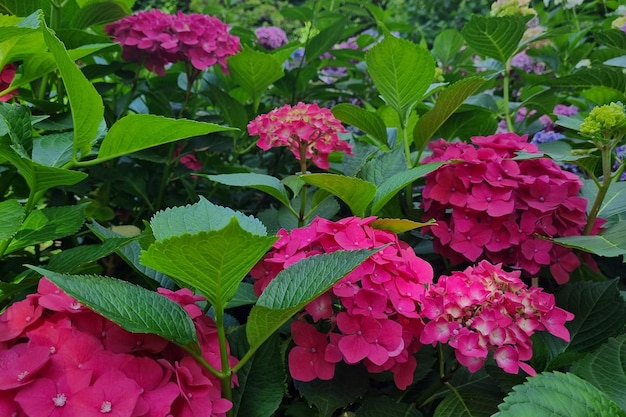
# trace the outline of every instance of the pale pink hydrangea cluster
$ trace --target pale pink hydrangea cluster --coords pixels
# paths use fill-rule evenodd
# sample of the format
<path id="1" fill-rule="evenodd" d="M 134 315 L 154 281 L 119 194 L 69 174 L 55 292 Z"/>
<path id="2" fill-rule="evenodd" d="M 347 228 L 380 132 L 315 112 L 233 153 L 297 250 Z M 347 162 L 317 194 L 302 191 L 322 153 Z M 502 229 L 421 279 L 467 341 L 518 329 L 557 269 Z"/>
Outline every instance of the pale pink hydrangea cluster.
<path id="1" fill-rule="evenodd" d="M 161 76 L 165 74 L 165 66 L 179 61 L 188 62 L 197 70 L 203 70 L 218 63 L 223 70 L 227 71 L 226 59 L 239 52 L 240 45 L 239 38 L 230 34 L 228 26 L 216 17 L 197 13 L 187 14 L 180 12 L 172 16 L 156 8 L 149 11 L 142 11 L 105 26 L 105 32 L 122 46 L 122 55 L 123 59 L 134 62 L 142 63 L 150 70 Z"/>
<path id="2" fill-rule="evenodd" d="M 0 91 L 4 91 L 5 89 L 9 88 L 16 74 L 16 66 L 12 63 L 8 63 L 10 64 L 5 65 L 0 72 Z M 18 95 L 18 90 L 16 89 L 0 97 L 0 102 L 6 102 Z"/>
<path id="3" fill-rule="evenodd" d="M 456 357 L 459 363 L 467 367 L 470 372 L 475 372 L 481 368 L 491 351 L 498 366 L 508 373 L 517 374 L 520 368 L 530 375 L 534 375 L 535 371 L 526 361 L 530 360 L 533 354 L 531 336 L 537 331 L 547 331 L 557 337 L 569 342 L 570 338 L 569 332 L 564 324 L 574 318 L 572 314 L 556 306 L 554 296 L 545 292 L 539 287 L 528 287 L 520 278 L 520 271 L 508 272 L 502 269 L 501 264 L 493 265 L 486 261 L 482 261 L 478 265 L 439 278 L 436 284 L 430 286 L 422 300 L 423 306 L 422 315 L 430 319 L 421 334 L 420 341 L 425 344 L 445 343 L 454 348 Z"/>
<path id="4" fill-rule="evenodd" d="M 266 26 L 255 29 L 255 34 L 258 40 L 257 39 L 257 43 L 266 49 L 271 50 L 275 49 L 287 44 L 288 40 L 287 35 L 284 30 L 278 27 L 274 26 Z"/>
<path id="5" fill-rule="evenodd" d="M 304 314 L 292 323 L 292 334 L 295 347 L 290 350 L 288 360 L 290 373 L 295 380 L 310 381 L 315 379 L 330 380 L 334 375 L 336 363 L 343 361 L 348 364 L 364 363 L 370 373 L 392 372 L 397 386 L 403 390 L 412 383 L 416 362 L 414 355 L 421 346 L 419 339 L 423 326 L 419 310 L 419 303 L 427 285 L 433 281 L 433 270 L 430 264 L 418 257 L 408 244 L 399 240 L 393 232 L 372 228 L 375 217 L 364 218 L 350 217 L 335 222 L 317 217 L 310 225 L 287 232 L 284 228 L 278 234 L 280 238 L 269 253 L 250 273 L 255 279 L 255 290 L 258 295 L 281 270 L 306 257 L 343 250 L 370 249 L 388 245 L 376 253 L 341 280 L 328 292 L 306 306 Z"/>
<path id="6" fill-rule="evenodd" d="M 232 404 L 221 396 L 221 382 L 181 348 L 156 335 L 131 333 L 83 306 L 43 277 L 39 283 L 38 292 L 10 306 L 0 317 L 0 416 L 41 417 L 96 417 L 106 415 L 134 417 L 205 416 L 225 416 Z M 198 333 L 203 356 L 214 367 L 221 369 L 217 332 L 213 320 L 205 315 L 196 303 L 204 299 L 185 289 L 174 292 L 160 288 L 161 294 L 181 304 L 192 318 Z M 236 363 L 236 358 L 230 357 L 231 366 Z"/>
<path id="7" fill-rule="evenodd" d="M 423 195 L 424 219 L 436 219 L 437 224 L 426 229 L 434 238 L 434 247 L 441 254 L 456 263 L 485 259 L 514 268 L 519 268 L 534 276 L 544 267 L 548 267 L 555 280 L 561 284 L 569 281 L 569 274 L 580 265 L 580 261 L 571 249 L 553 243 L 543 238 L 581 235 L 586 224 L 587 200 L 579 196 L 582 183 L 577 175 L 564 170 L 554 161 L 546 157 L 514 160 L 517 152 L 539 153 L 536 145 L 527 142 L 527 137 L 511 133 L 500 133 L 492 136 L 472 138 L 472 143 L 450 142 L 440 139 L 429 144 L 432 154 L 423 162 L 452 161 L 427 175 Z M 596 231 L 603 221 L 599 220 L 596 224 Z"/>
<path id="8" fill-rule="evenodd" d="M 338 137 L 338 133 L 348 133 L 340 121 L 335 118 L 330 110 L 326 108 L 321 108 L 316 104 L 307 104 L 300 102 L 294 106 L 288 104 L 273 110 L 266 114 L 259 115 L 248 124 L 248 131 L 251 136 L 259 135 L 257 146 L 264 150 L 285 145 L 301 163 L 311 160 L 318 168 L 329 169 L 328 156 L 334 151 L 351 154 L 351 147 L 348 142 L 342 140 Z"/>

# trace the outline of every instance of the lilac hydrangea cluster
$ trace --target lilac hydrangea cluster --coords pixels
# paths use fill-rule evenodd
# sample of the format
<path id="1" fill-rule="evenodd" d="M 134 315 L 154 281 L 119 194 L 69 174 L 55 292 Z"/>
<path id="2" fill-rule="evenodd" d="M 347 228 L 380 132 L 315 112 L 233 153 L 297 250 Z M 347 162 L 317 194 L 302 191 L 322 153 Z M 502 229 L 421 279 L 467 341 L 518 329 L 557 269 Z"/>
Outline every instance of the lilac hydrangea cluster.
<path id="1" fill-rule="evenodd" d="M 255 34 L 258 39 L 257 43 L 266 49 L 271 50 L 278 48 L 288 43 L 288 39 L 286 34 L 284 30 L 280 28 L 273 26 L 267 26 L 255 29 Z"/>

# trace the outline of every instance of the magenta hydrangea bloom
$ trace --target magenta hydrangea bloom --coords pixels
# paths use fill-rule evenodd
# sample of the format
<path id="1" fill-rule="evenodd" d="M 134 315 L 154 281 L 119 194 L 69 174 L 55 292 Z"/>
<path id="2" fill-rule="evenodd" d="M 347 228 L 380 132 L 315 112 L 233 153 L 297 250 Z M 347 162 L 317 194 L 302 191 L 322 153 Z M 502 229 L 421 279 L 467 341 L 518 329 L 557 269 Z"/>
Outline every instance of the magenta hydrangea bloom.
<path id="1" fill-rule="evenodd" d="M 267 49 L 272 50 L 284 45 L 288 44 L 288 39 L 286 34 L 284 30 L 278 27 L 272 26 L 267 26 L 255 29 L 255 34 L 258 39 L 258 44 Z"/>
<path id="2" fill-rule="evenodd" d="M 10 63 L 5 65 L 0 72 L 0 91 L 3 91 L 9 87 L 15 77 L 16 73 L 16 68 L 14 64 Z M 0 102 L 6 102 L 18 95 L 18 90 L 16 89 L 0 97 Z"/>
<path id="3" fill-rule="evenodd" d="M 105 318 L 82 306 L 46 279 L 42 277 L 36 294 L 29 295 L 26 300 L 12 304 L 0 317 L 0 410 L 6 415 L 33 417 L 115 416 L 120 417 L 165 417 L 169 415 L 183 416 L 201 409 L 201 414 L 210 417 L 223 417 L 233 405 L 221 396 L 221 381 L 179 347 L 158 336 L 129 333 Z M 197 329 L 203 357 L 206 361 L 219 368 L 219 346 L 215 324 L 195 303 L 205 300 L 185 288 L 176 292 L 160 288 L 160 294 L 181 304 L 190 315 Z M 231 356 L 228 360 L 233 367 L 238 360 Z"/>
<path id="4" fill-rule="evenodd" d="M 433 236 L 435 249 L 455 263 L 485 259 L 523 270 L 534 276 L 544 267 L 548 268 L 556 281 L 561 284 L 569 281 L 569 274 L 581 264 L 571 250 L 540 238 L 582 235 L 586 222 L 587 200 L 578 196 L 582 185 L 578 176 L 561 168 L 557 163 L 547 157 L 513 160 L 517 152 L 538 153 L 536 145 L 527 142 L 527 137 L 511 133 L 501 133 L 492 136 L 472 138 L 472 144 L 459 142 L 434 141 L 429 146 L 433 153 L 424 162 L 456 160 L 427 175 L 422 204 L 425 219 L 435 219 L 437 224 L 424 229 Z M 596 230 L 604 221 L 600 219 L 596 224 Z"/>
<path id="5" fill-rule="evenodd" d="M 410 246 L 390 231 L 374 228 L 376 217 L 364 218 L 350 217 L 335 222 L 317 217 L 308 226 L 278 233 L 280 237 L 271 250 L 251 271 L 256 293 L 260 294 L 269 283 L 281 270 L 305 257 L 342 250 L 368 249 L 388 245 L 373 255 L 333 286 L 331 290 L 305 307 L 305 312 L 292 325 L 295 346 L 289 353 L 289 369 L 294 380 L 309 381 L 317 378 L 327 380 L 333 378 L 336 363 L 343 361 L 348 364 L 363 363 L 371 373 L 390 371 L 397 386 L 403 390 L 413 382 L 413 373 L 417 364 L 413 355 L 420 349 L 419 335 L 423 326 L 420 311 L 420 301 L 426 286 L 432 282 L 433 270 L 430 264 L 418 257 Z M 322 325 L 323 331 L 315 325 Z"/>
<path id="6" fill-rule="evenodd" d="M 105 32 L 122 46 L 122 55 L 123 59 L 134 62 L 142 63 L 150 70 L 161 76 L 165 74 L 165 65 L 181 61 L 189 63 L 197 70 L 202 70 L 217 64 L 227 73 L 226 58 L 237 53 L 240 47 L 239 38 L 230 34 L 228 26 L 216 17 L 197 13 L 185 14 L 180 11 L 173 16 L 158 9 L 153 9 L 149 11 L 141 11 L 110 24 L 105 27 Z"/>
<path id="7" fill-rule="evenodd" d="M 555 305 L 554 295 L 546 293 L 539 287 L 528 287 L 520 278 L 520 271 L 510 272 L 503 270 L 501 264 L 493 265 L 486 261 L 481 261 L 478 265 L 456 272 L 449 276 L 441 276 L 436 283 L 430 286 L 423 297 L 423 316 L 429 319 L 420 337 L 421 342 L 427 344 L 445 343 L 454 348 L 457 360 L 473 373 L 480 369 L 491 351 L 498 366 L 508 373 L 517 374 L 520 368 L 530 375 L 536 374 L 533 368 L 525 362 L 532 358 L 532 343 L 531 336 L 537 331 L 546 331 L 566 341 L 570 340 L 569 332 L 565 326 L 565 321 L 571 321 L 575 316 Z"/>
<path id="8" fill-rule="evenodd" d="M 286 146 L 301 163 L 310 160 L 318 167 L 324 169 L 329 169 L 328 155 L 334 151 L 351 154 L 351 146 L 346 142 L 338 138 L 338 133 L 348 133 L 339 120 L 337 120 L 329 109 L 321 108 L 316 104 L 306 104 L 301 102 L 294 106 L 288 104 L 280 108 L 275 109 L 266 114 L 259 115 L 248 124 L 248 131 L 251 136 L 258 135 L 257 146 L 264 150 L 276 147 Z"/>

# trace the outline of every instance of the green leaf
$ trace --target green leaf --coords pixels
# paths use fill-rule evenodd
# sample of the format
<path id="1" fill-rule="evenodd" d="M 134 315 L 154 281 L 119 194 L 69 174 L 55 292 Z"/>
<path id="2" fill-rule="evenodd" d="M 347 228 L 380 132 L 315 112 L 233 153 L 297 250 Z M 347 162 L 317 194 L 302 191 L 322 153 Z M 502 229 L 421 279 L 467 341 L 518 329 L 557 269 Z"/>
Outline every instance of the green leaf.
<path id="1" fill-rule="evenodd" d="M 130 114 L 114 123 L 103 140 L 98 155 L 98 161 L 108 160 L 134 152 L 194 136 L 198 136 L 221 131 L 227 131 L 235 129 L 214 124 L 194 121 L 186 119 L 174 119 L 148 114 Z"/>
<path id="2" fill-rule="evenodd" d="M 252 349 L 257 348 L 281 326 L 308 303 L 327 291 L 338 281 L 353 270 L 379 249 L 374 250 L 340 251 L 316 255 L 303 259 L 283 270 L 271 281 L 259 298 L 256 305 L 252 307 L 246 327 L 247 338 Z"/>
<path id="3" fill-rule="evenodd" d="M 357 178 L 340 175 L 323 173 L 318 173 L 314 174 L 306 174 L 301 176 L 302 180 L 307 183 L 316 186 L 329 192 L 335 195 L 347 204 L 354 215 L 361 217 L 365 217 L 365 211 L 372 200 L 376 192 L 376 186 L 370 182 Z"/>
<path id="4" fill-rule="evenodd" d="M 424 95 L 433 81 L 435 73 L 435 62 L 432 56 L 427 50 L 416 45 L 409 41 L 389 35 L 365 54 L 368 71 L 376 87 L 387 104 L 397 111 L 403 124 L 407 122 L 409 114 L 415 105 L 422 100 Z"/>
<path id="5" fill-rule="evenodd" d="M 490 417 L 493 413 L 497 411 L 497 404 L 501 401 L 501 397 L 492 394 L 488 392 L 466 391 L 460 391 L 455 393 L 453 392 L 447 395 L 435 410 L 434 417 Z"/>
<path id="6" fill-rule="evenodd" d="M 589 382 L 606 394 L 623 409 L 626 410 L 626 335 L 623 334 L 616 338 L 611 338 L 607 343 L 578 362 L 571 368 L 571 372 Z"/>
<path id="7" fill-rule="evenodd" d="M 323 53 L 327 52 L 330 48 L 341 40 L 343 35 L 343 31 L 348 18 L 342 17 L 320 31 L 317 35 L 310 39 L 306 47 L 304 54 L 306 61 L 309 62 L 320 58 Z"/>
<path id="8" fill-rule="evenodd" d="M 271 417 L 280 404 L 284 396 L 286 376 L 284 366 L 284 362 L 278 335 L 269 339 L 258 349 L 254 355 L 237 373 L 238 385 L 233 391 L 233 408 L 231 412 L 233 417 Z M 232 353 L 235 357 L 243 357 L 248 350 L 244 330 L 238 330 L 233 334 L 231 333 L 229 340 Z"/>
<path id="9" fill-rule="evenodd" d="M 516 52 L 523 35 L 526 28 L 526 20 L 521 17 L 515 17 L 511 16 L 503 17 L 487 17 L 476 15 L 472 15 L 469 21 L 464 27 L 461 32 L 468 45 L 478 53 L 495 59 L 502 63 L 508 61 Z"/>
<path id="10" fill-rule="evenodd" d="M 247 125 L 249 121 L 245 107 L 231 96 L 214 85 L 211 85 L 207 93 L 208 97 L 227 124 L 240 130 L 239 135 L 247 131 Z"/>
<path id="11" fill-rule="evenodd" d="M 183 309 L 181 305 L 157 293 L 124 281 L 108 277 L 93 275 L 67 275 L 32 266 L 28 266 L 46 277 L 69 295 L 81 303 L 130 332 L 137 333 L 155 334 L 182 346 L 197 345 L 198 341 L 195 327 L 188 313 Z"/>
<path id="12" fill-rule="evenodd" d="M 251 305 L 255 304 L 258 298 L 255 293 L 253 284 L 241 282 L 238 287 L 234 297 L 232 298 L 226 306 L 226 308 L 232 308 L 241 306 L 246 305 Z"/>
<path id="13" fill-rule="evenodd" d="M 444 68 L 451 63 L 454 58 L 464 45 L 465 41 L 462 35 L 455 29 L 448 29 L 440 32 L 434 39 L 432 52 L 435 58 L 437 58 L 442 64 Z"/>
<path id="14" fill-rule="evenodd" d="M 603 231 L 601 235 L 581 236 L 570 236 L 551 239 L 564 246 L 575 248 L 606 257 L 613 257 L 626 254 L 626 222 L 618 222 L 618 223 Z"/>
<path id="15" fill-rule="evenodd" d="M 32 156 L 33 162 L 46 166 L 59 168 L 72 160 L 73 134 L 69 132 L 50 134 L 34 138 Z"/>
<path id="16" fill-rule="evenodd" d="M 600 44 L 612 48 L 620 49 L 621 50 L 626 51 L 626 34 L 622 30 L 614 29 L 607 30 L 601 30 L 593 33 L 594 39 Z"/>
<path id="17" fill-rule="evenodd" d="M 120 19 L 126 16 L 132 12 L 125 3 L 112 0 L 110 0 L 103 2 L 93 2 L 84 6 L 73 15 L 70 26 L 79 29 L 86 29 L 93 26 L 106 24 Z"/>
<path id="18" fill-rule="evenodd" d="M 383 416 L 388 417 L 422 417 L 422 414 L 416 409 L 414 404 L 409 404 L 395 401 L 396 400 L 386 396 L 370 396 L 368 395 L 356 412 L 356 417 L 379 417 Z"/>
<path id="19" fill-rule="evenodd" d="M 83 245 L 72 248 L 66 249 L 59 253 L 51 257 L 50 261 L 46 266 L 47 269 L 62 273 L 78 273 L 81 267 L 85 265 L 96 261 L 118 250 L 133 240 L 129 238 L 113 238 L 107 240 L 100 244 L 93 244 Z"/>
<path id="20" fill-rule="evenodd" d="M 261 96 L 272 83 L 283 77 L 284 74 L 281 63 L 276 60 L 272 55 L 250 49 L 244 49 L 243 51 L 231 57 L 227 60 L 231 78 L 244 89 L 253 100 L 256 104 Z"/>
<path id="21" fill-rule="evenodd" d="M 72 206 L 52 207 L 45 208 L 31 212 L 25 220 L 11 242 L 6 252 L 7 254 L 26 247 L 44 242 L 63 238 L 77 232 L 83 224 L 85 218 L 83 205 Z"/>
<path id="22" fill-rule="evenodd" d="M 626 79 L 624 78 L 622 69 L 599 65 L 592 68 L 584 68 L 579 70 L 574 73 L 560 77 L 543 80 L 541 84 L 554 87 L 579 88 L 590 88 L 596 86 L 601 86 L 608 87 L 623 93 L 626 89 Z"/>
<path id="23" fill-rule="evenodd" d="M 397 234 L 402 233 L 422 227 L 435 224 L 434 220 L 425 223 L 421 222 L 418 222 L 406 219 L 385 219 L 379 218 L 370 223 L 373 228 L 392 231 L 392 232 Z"/>
<path id="24" fill-rule="evenodd" d="M 265 236 L 267 233 L 265 226 L 257 219 L 251 216 L 247 216 L 229 208 L 216 205 L 210 202 L 205 197 L 200 197 L 199 202 L 186 206 L 169 208 L 156 213 L 150 221 L 151 228 L 157 241 L 163 240 L 168 238 L 185 234 L 194 234 L 205 231 L 213 231 L 220 230 L 228 225 L 233 217 L 237 218 L 239 225 L 248 232 L 254 235 Z"/>
<path id="25" fill-rule="evenodd" d="M 142 249 L 138 241 L 133 241 L 117 249 L 118 255 L 135 270 L 158 283 L 162 287 L 173 290 L 176 286 L 169 276 L 153 269 L 147 267 L 140 262 L 140 257 Z M 94 222 L 88 224 L 89 229 L 100 239 L 105 242 L 109 239 L 118 239 L 123 236 Z"/>
<path id="26" fill-rule="evenodd" d="M 31 158 L 33 144 L 31 120 L 31 112 L 27 106 L 17 105 L 13 105 L 5 103 L 0 103 L 0 116 L 1 122 L 5 125 L 8 130 L 8 134 L 11 141 L 11 146 L 17 154 L 24 158 Z"/>
<path id="27" fill-rule="evenodd" d="M 435 162 L 419 166 L 406 171 L 395 174 L 389 178 L 378 187 L 373 202 L 371 212 L 373 216 L 380 211 L 388 201 L 402 189 L 418 179 L 435 170 L 445 163 L 443 162 Z"/>
<path id="28" fill-rule="evenodd" d="M 49 0 L 0 0 L 0 10 L 3 10 L 10 14 L 17 16 L 26 16 L 31 14 L 39 9 L 45 9 L 47 4 L 49 8 Z"/>
<path id="29" fill-rule="evenodd" d="M 380 145 L 385 146 L 387 145 L 387 131 L 384 121 L 377 114 L 348 103 L 341 103 L 334 106 L 331 110 L 335 117 L 345 123 L 353 126 L 359 129 L 374 138 Z"/>
<path id="30" fill-rule="evenodd" d="M 234 174 L 206 175 L 206 177 L 213 181 L 226 185 L 244 187 L 248 187 L 260 190 L 272 196 L 281 202 L 284 206 L 289 206 L 289 196 L 283 184 L 275 177 L 263 174 L 251 173 L 236 173 Z"/>
<path id="31" fill-rule="evenodd" d="M 320 417 L 331 417 L 335 410 L 348 406 L 358 398 L 364 395 L 367 390 L 369 379 L 367 371 L 362 366 L 350 366 L 342 363 L 337 365 L 334 377 L 329 380 L 321 380 L 317 379 L 310 382 L 305 382 L 295 381 L 294 385 L 305 399 L 310 406 L 314 406 L 318 409 Z M 385 413 L 384 416 L 390 416 Z"/>
<path id="32" fill-rule="evenodd" d="M 162 240 L 158 240 L 142 253 L 141 261 L 144 265 L 162 272 L 172 277 L 184 286 L 191 286 L 201 292 L 216 309 L 224 307 L 235 295 L 241 281 L 255 264 L 260 260 L 276 241 L 275 237 L 254 235 L 241 228 L 236 217 L 231 217 L 227 226 L 222 229 L 200 232 L 191 235 L 187 234 L 172 237 Z"/>
<path id="33" fill-rule="evenodd" d="M 621 296 L 617 286 L 617 280 L 600 282 L 591 282 L 587 281 L 573 283 L 560 287 L 556 293 L 556 303 L 560 307 L 575 314 L 574 320 L 566 323 L 571 339 L 567 342 L 542 332 L 538 334 L 544 341 L 553 359 L 552 363 L 559 363 L 559 356 L 565 355 L 569 353 L 590 352 L 600 346 L 611 337 L 621 334 L 626 323 L 626 303 Z"/>
<path id="34" fill-rule="evenodd" d="M 626 182 L 618 182 L 611 185 L 602 203 L 598 216 L 605 219 L 618 214 L 622 213 L 626 211 Z M 622 246 L 626 248 L 626 244 Z"/>
<path id="35" fill-rule="evenodd" d="M 422 151 L 433 136 L 450 116 L 458 109 L 465 100 L 476 92 L 487 80 L 476 77 L 468 77 L 456 82 L 442 91 L 437 99 L 435 106 L 419 118 L 414 128 L 413 133 L 414 141 L 419 151 Z"/>
<path id="36" fill-rule="evenodd" d="M 553 373 L 543 373 L 529 379 L 524 384 L 515 386 L 512 392 L 506 396 L 503 403 L 499 405 L 499 412 L 492 417 L 548 416 L 561 417 L 625 417 L 626 413 L 605 394 L 586 381 L 570 373 L 551 372 Z"/>
<path id="37" fill-rule="evenodd" d="M 450 141 L 456 138 L 464 141 L 473 136 L 488 135 L 493 134 L 496 130 L 498 122 L 495 113 L 487 110 L 481 110 L 475 109 L 470 112 L 458 112 L 450 116 L 438 132 L 437 135 Z"/>
<path id="38" fill-rule="evenodd" d="M 44 39 L 54 57 L 63 81 L 70 104 L 74 131 L 74 156 L 79 152 L 84 156 L 90 154 L 92 143 L 96 138 L 99 127 L 103 120 L 104 114 L 104 106 L 101 97 L 91 82 L 89 82 L 69 55 L 63 44 L 46 25 L 43 15 L 40 19 Z"/>
<path id="39" fill-rule="evenodd" d="M 16 199 L 10 199 L 0 203 L 0 241 L 10 238 L 19 230 L 24 214 L 24 208 Z"/>

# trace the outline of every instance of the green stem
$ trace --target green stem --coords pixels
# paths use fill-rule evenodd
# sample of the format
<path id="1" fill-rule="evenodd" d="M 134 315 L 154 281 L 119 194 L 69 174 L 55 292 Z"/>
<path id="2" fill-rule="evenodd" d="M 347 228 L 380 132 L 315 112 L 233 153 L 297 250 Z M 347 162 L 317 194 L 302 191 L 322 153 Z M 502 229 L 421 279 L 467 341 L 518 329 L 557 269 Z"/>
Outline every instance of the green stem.
<path id="1" fill-rule="evenodd" d="M 612 181 L 611 164 L 611 152 L 612 150 L 610 145 L 602 145 L 598 147 L 601 152 L 603 178 L 592 206 L 587 219 L 587 222 L 583 231 L 583 235 L 589 235 L 592 229 L 601 207 Z"/>
<path id="2" fill-rule="evenodd" d="M 220 351 L 221 367 L 221 372 L 222 394 L 224 398 L 232 402 L 233 397 L 232 390 L 232 369 L 230 368 L 228 356 L 228 341 L 227 341 L 224 323 L 224 313 L 222 305 L 214 305 L 215 319 L 218 337 Z M 231 412 L 227 412 L 227 416 L 232 416 Z"/>
<path id="3" fill-rule="evenodd" d="M 504 115 L 507 127 L 510 132 L 514 132 L 514 126 L 512 118 L 510 112 L 510 82 L 511 62 L 510 58 L 505 64 L 504 74 L 503 75 L 503 107 Z"/>

